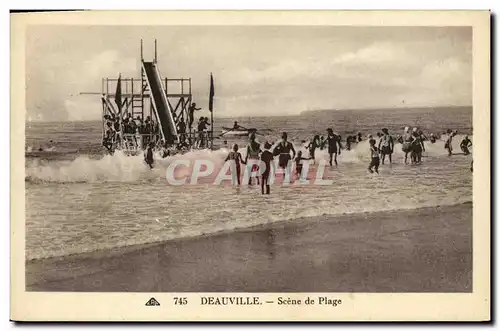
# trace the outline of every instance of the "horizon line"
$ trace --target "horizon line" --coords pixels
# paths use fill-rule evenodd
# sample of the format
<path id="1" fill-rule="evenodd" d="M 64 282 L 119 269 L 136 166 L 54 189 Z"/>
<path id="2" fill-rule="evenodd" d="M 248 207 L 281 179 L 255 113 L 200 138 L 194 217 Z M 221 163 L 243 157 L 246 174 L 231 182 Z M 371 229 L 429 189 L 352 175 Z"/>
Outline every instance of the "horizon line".
<path id="1" fill-rule="evenodd" d="M 231 118 L 254 117 L 268 117 L 301 116 L 308 112 L 347 111 L 359 111 L 382 110 L 400 110 L 423 109 L 427 109 L 434 108 L 438 109 L 447 108 L 462 108 L 473 107 L 473 105 L 441 105 L 439 106 L 416 106 L 394 107 L 386 108 L 382 107 L 364 108 L 332 108 L 314 109 L 304 110 L 299 113 L 294 114 L 280 115 L 266 115 L 262 114 L 252 115 L 247 115 L 227 116 L 227 114 L 217 117 L 223 119 Z M 100 117 L 95 119 L 71 120 L 70 119 L 60 120 L 42 120 L 34 119 L 30 121 L 25 118 L 25 122 L 30 123 L 36 122 L 37 123 L 60 122 L 86 122 L 101 121 Z M 216 111 L 213 112 L 216 114 Z"/>

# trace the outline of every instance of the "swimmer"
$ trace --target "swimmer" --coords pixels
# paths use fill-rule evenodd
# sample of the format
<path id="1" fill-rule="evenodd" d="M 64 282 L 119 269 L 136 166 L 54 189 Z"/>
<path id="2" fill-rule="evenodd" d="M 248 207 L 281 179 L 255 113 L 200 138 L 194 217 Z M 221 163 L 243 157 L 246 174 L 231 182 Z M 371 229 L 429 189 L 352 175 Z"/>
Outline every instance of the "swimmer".
<path id="1" fill-rule="evenodd" d="M 237 144 L 234 144 L 233 149 L 233 151 L 229 153 L 229 154 L 225 160 L 225 162 L 230 161 L 234 161 L 235 165 L 236 174 L 237 180 L 237 184 L 240 185 L 241 166 L 241 162 L 243 164 L 247 164 L 243 160 L 241 155 L 238 151 L 239 148 Z"/>
<path id="2" fill-rule="evenodd" d="M 274 166 L 273 159 L 274 159 L 273 155 L 274 154 L 269 151 L 272 146 L 270 143 L 266 142 L 264 145 L 264 150 L 261 154 L 259 159 L 263 162 L 265 167 L 263 172 L 261 176 L 261 184 L 262 194 L 264 194 L 264 185 L 266 188 L 266 194 L 270 194 L 269 175 L 270 177 L 271 171 L 271 166 Z"/>
<path id="3" fill-rule="evenodd" d="M 369 140 L 371 161 L 368 168 L 369 172 L 371 173 L 375 172 L 371 169 L 374 168 L 376 173 L 379 173 L 378 170 L 380 163 L 379 150 L 376 146 L 376 142 L 375 139 L 371 138 Z"/>
<path id="4" fill-rule="evenodd" d="M 247 164 L 248 160 L 249 159 L 253 160 L 257 160 L 259 159 L 259 155 L 261 152 L 260 145 L 259 143 L 255 141 L 255 133 L 251 133 L 250 136 L 250 141 L 246 151 L 245 164 Z M 250 169 L 247 169 L 251 172 L 254 171 L 258 171 L 258 166 L 257 161 L 254 161 Z M 248 185 L 251 185 L 251 176 L 249 176 L 248 183 Z M 257 186 L 259 183 L 259 177 L 256 177 L 257 182 Z"/>
<path id="5" fill-rule="evenodd" d="M 461 142 L 460 146 L 465 156 L 470 154 L 469 148 L 472 147 L 472 143 L 468 136 L 466 135 Z"/>
<path id="6" fill-rule="evenodd" d="M 326 140 L 323 144 L 327 143 L 328 145 L 329 161 L 329 165 L 332 166 L 332 159 L 334 159 L 335 165 L 338 166 L 337 158 L 337 154 L 340 155 L 342 146 L 338 135 L 334 134 L 332 128 L 328 128 L 327 131 L 327 136 Z M 338 148 L 337 150 L 337 146 L 338 144 Z"/>
<path id="7" fill-rule="evenodd" d="M 383 134 L 379 141 L 378 148 L 379 149 L 382 156 L 382 164 L 384 164 L 386 154 L 388 156 L 390 164 L 392 164 L 392 154 L 394 150 L 394 142 L 393 138 L 389 133 L 387 128 L 383 128 L 382 130 Z"/>
<path id="8" fill-rule="evenodd" d="M 287 137 L 288 137 L 286 132 L 283 132 L 282 136 L 282 140 L 275 148 L 273 152 L 274 155 L 279 157 L 278 160 L 279 167 L 285 170 L 283 174 L 284 179 L 286 175 L 286 171 L 289 170 L 288 167 L 288 163 L 290 160 L 295 158 L 296 151 L 295 150 L 292 143 L 288 142 Z M 290 156 L 290 152 L 292 152 L 293 156 Z"/>

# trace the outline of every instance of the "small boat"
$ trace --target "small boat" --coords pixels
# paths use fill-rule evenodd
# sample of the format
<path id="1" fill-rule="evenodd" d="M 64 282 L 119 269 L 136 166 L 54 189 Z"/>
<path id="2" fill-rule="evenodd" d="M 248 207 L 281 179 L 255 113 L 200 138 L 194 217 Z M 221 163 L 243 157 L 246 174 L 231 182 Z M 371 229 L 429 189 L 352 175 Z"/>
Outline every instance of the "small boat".
<path id="1" fill-rule="evenodd" d="M 262 131 L 263 132 L 272 132 L 272 130 L 268 129 L 263 129 L 259 130 L 255 128 L 245 128 L 240 126 L 239 128 L 234 128 L 226 127 L 222 126 L 222 131 L 221 138 L 222 136 L 233 137 L 248 137 L 250 134 L 255 133 L 253 134 L 263 135 Z"/>
<path id="2" fill-rule="evenodd" d="M 222 127 L 222 132 L 221 136 L 234 137 L 243 137 L 248 136 L 252 133 L 257 133 L 257 129 L 253 128 L 247 129 L 248 128 L 243 128 L 241 127 L 236 129 L 228 127 Z"/>

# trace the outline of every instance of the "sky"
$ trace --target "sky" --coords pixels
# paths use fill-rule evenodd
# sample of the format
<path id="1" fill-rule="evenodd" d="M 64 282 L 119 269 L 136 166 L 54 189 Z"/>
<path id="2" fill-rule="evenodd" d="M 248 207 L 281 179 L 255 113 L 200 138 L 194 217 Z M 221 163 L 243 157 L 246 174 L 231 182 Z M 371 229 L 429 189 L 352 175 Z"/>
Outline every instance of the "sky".
<path id="1" fill-rule="evenodd" d="M 209 76 L 212 71 L 215 82 L 215 98 L 214 115 L 229 116 L 294 115 L 306 110 L 323 109 L 346 109 L 443 106 L 468 106 L 472 104 L 472 29 L 468 27 L 346 27 L 324 26 L 56 26 L 29 26 L 26 37 L 26 103 L 28 120 L 58 121 L 99 120 L 102 113 L 99 96 L 81 96 L 79 92 L 101 92 L 101 77 L 140 77 L 140 39 L 144 39 L 144 58 L 152 61 L 154 50 L 154 39 L 158 39 L 158 63 L 161 74 L 170 78 L 192 77 L 193 100 L 206 111 L 208 107 Z"/>

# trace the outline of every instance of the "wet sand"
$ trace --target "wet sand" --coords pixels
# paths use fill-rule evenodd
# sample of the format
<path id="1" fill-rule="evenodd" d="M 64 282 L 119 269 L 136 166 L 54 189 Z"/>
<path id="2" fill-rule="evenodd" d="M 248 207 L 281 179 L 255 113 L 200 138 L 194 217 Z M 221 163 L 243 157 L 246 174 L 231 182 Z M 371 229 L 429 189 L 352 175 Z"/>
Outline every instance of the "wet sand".
<path id="1" fill-rule="evenodd" d="M 328 215 L 266 225 L 230 232 L 176 240 L 157 244 L 141 245 L 107 251 L 30 261 L 26 261 L 26 287 L 27 291 L 144 292 L 387 292 L 472 292 L 472 203 L 460 205 L 335 216 Z"/>

